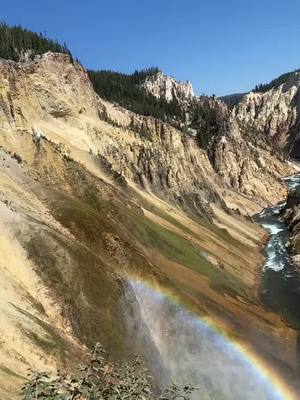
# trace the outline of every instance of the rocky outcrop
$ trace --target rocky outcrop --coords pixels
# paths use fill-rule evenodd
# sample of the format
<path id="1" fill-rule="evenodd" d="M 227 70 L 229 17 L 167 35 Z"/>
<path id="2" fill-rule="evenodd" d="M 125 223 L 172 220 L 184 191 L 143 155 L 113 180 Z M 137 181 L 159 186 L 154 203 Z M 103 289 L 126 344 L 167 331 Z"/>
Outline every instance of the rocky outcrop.
<path id="1" fill-rule="evenodd" d="M 299 74 L 294 74 L 287 82 L 264 93 L 250 93 L 246 95 L 232 111 L 232 118 L 235 120 L 244 136 L 248 137 L 255 136 L 265 139 L 280 149 L 284 149 L 288 153 L 292 153 L 295 158 L 298 154 L 298 148 L 296 137 L 298 133 L 299 109 L 300 101 L 299 103 L 300 83 Z"/>
<path id="2" fill-rule="evenodd" d="M 291 231 L 290 242 L 290 251 L 293 257 L 295 263 L 300 266 L 300 188 L 299 187 L 290 190 L 288 194 L 287 201 L 285 207 L 283 211 L 283 219 L 288 225 Z"/>
<path id="3" fill-rule="evenodd" d="M 213 139 L 209 147 L 209 156 L 213 165 L 219 176 L 230 186 L 234 189 L 243 194 L 254 198 L 263 197 L 269 205 L 274 203 L 273 195 L 274 185 L 281 195 L 285 195 L 281 185 L 275 178 L 274 182 L 271 177 L 279 176 L 283 171 L 282 166 L 284 163 L 283 157 L 281 160 L 278 156 L 272 157 L 270 147 L 266 145 L 261 141 L 250 138 L 246 139 L 243 134 L 238 124 L 234 119 L 230 118 L 227 133 Z"/>
<path id="4" fill-rule="evenodd" d="M 194 97 L 195 97 L 193 88 L 191 82 L 178 82 L 173 78 L 162 73 L 161 71 L 156 74 L 149 76 L 141 86 L 146 92 L 151 94 L 157 98 L 162 98 L 168 101 L 175 100 L 182 102 L 190 101 Z"/>

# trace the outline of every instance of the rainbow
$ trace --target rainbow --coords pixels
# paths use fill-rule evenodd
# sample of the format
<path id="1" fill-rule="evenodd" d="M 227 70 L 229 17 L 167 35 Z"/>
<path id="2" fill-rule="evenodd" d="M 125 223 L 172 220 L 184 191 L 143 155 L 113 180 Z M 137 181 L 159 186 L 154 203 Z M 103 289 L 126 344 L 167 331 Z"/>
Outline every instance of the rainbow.
<path id="1" fill-rule="evenodd" d="M 225 349 L 228 354 L 232 354 L 234 359 L 236 356 L 245 365 L 245 370 L 255 376 L 255 381 L 267 390 L 267 399 L 276 400 L 296 400 L 298 397 L 288 385 L 279 377 L 277 373 L 273 371 L 271 367 L 265 363 L 245 345 L 232 340 L 216 323 L 209 318 L 205 317 L 201 317 L 188 309 L 176 295 L 171 291 L 160 286 L 156 283 L 147 282 L 135 276 L 124 277 L 136 291 L 136 289 L 143 295 L 144 291 L 160 300 L 166 299 L 184 311 L 185 316 L 188 320 L 202 329 L 211 330 L 218 338 L 218 345 Z M 261 400 L 258 398 L 253 398 L 253 400 Z"/>

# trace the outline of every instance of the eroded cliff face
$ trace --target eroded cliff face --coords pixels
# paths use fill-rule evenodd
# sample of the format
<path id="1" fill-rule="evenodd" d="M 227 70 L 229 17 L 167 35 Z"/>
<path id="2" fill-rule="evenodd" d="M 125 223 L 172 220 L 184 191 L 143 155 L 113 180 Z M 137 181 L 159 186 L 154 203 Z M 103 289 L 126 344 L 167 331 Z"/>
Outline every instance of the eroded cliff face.
<path id="1" fill-rule="evenodd" d="M 0 335 L 5 338 L 0 350 L 1 366 L 0 375 L 2 395 L 14 397 L 29 365 L 49 368 L 64 364 L 65 360 L 76 360 L 84 353 L 84 348 L 98 341 L 120 356 L 131 346 L 124 334 L 122 277 L 137 275 L 158 285 L 165 285 L 196 312 L 211 316 L 230 334 L 246 341 L 275 363 L 279 360 L 292 368 L 295 364 L 296 332 L 261 304 L 257 295 L 257 278 L 262 259 L 259 249 L 265 231 L 241 215 L 251 213 L 272 202 L 280 200 L 286 192 L 278 177 L 292 173 L 292 168 L 265 147 L 257 147 L 244 138 L 240 128 L 232 122 L 212 142 L 208 153 L 197 145 L 195 138 L 153 118 L 140 116 L 100 99 L 94 92 L 85 70 L 78 64 L 72 64 L 66 55 L 48 54 L 27 63 L 0 62 L 0 220 L 1 228 L 0 247 L 3 251 L 0 267 L 4 277 L 1 284 L 6 295 L 1 297 L 0 314 L 5 323 L 1 324 Z"/>
<path id="2" fill-rule="evenodd" d="M 254 135 L 265 139 L 280 149 L 285 149 L 286 153 L 290 153 L 295 157 L 300 156 L 298 143 L 299 127 L 299 109 L 300 77 L 299 73 L 294 73 L 287 81 L 287 82 L 264 93 L 250 93 L 246 95 L 232 111 L 232 116 L 245 136 L 250 137 Z"/>
<path id="3" fill-rule="evenodd" d="M 262 205 L 262 198 L 267 205 L 274 204 L 276 201 L 273 194 L 278 193 L 278 197 L 284 198 L 285 190 L 282 186 L 282 183 L 275 178 L 282 176 L 288 171 L 283 158 L 278 154 L 272 155 L 273 150 L 260 139 L 249 137 L 245 137 L 237 122 L 231 117 L 229 124 L 229 128 L 226 135 L 218 136 L 213 140 L 209 148 L 209 155 L 213 166 L 216 171 L 228 185 L 240 193 L 253 199 L 257 199 L 258 203 Z"/>
<path id="4" fill-rule="evenodd" d="M 290 251 L 293 257 L 294 262 L 298 266 L 300 266 L 300 192 L 299 187 L 290 190 L 288 195 L 287 200 L 285 207 L 283 211 L 283 219 L 288 225 L 291 231 L 290 244 Z"/>
<path id="5" fill-rule="evenodd" d="M 299 82 L 294 80 L 278 89 L 271 90 L 265 94 L 251 93 L 245 97 L 237 107 L 230 111 L 225 103 L 212 97 L 196 96 L 186 89 L 185 85 L 160 73 L 150 77 L 148 81 L 150 93 L 169 99 L 162 89 L 166 82 L 171 82 L 174 87 L 173 93 L 182 91 L 181 103 L 186 112 L 187 118 L 183 128 L 189 135 L 196 138 L 197 131 L 201 132 L 200 136 L 207 136 L 207 140 L 202 143 L 195 139 L 202 148 L 206 149 L 204 157 L 208 155 L 210 163 L 208 164 L 209 170 L 205 173 L 206 177 L 213 177 L 212 181 L 216 180 L 214 170 L 217 174 L 217 179 L 221 178 L 216 186 L 226 186 L 257 202 L 261 206 L 273 204 L 278 198 L 282 198 L 286 192 L 278 178 L 285 175 L 288 171 L 282 156 L 274 153 L 285 146 L 297 121 L 297 109 L 296 100 Z M 175 186 L 184 179 L 185 183 L 190 181 L 189 177 L 196 175 L 199 181 L 208 180 L 202 178 L 203 174 L 198 171 L 197 160 L 201 159 L 196 155 L 196 163 L 187 159 L 186 178 L 176 172 L 179 179 L 174 179 Z M 195 142 L 184 135 L 188 155 L 192 153 L 188 147 L 191 142 L 195 146 Z M 210 189 L 220 194 L 211 182 Z M 198 189 L 184 187 L 185 192 Z M 177 168 L 173 164 L 170 170 L 175 172 Z M 221 198 L 226 201 L 226 195 L 223 191 Z M 275 193 L 279 193 L 277 199 L 273 198 Z M 147 123 L 144 123 L 144 129 L 147 130 Z M 163 145 L 158 151 L 163 152 Z M 196 152 L 200 152 L 197 145 Z M 214 171 L 210 170 L 212 165 Z M 175 97 L 180 99 L 180 95 Z M 172 149 L 169 153 L 173 153 Z"/>
<path id="6" fill-rule="evenodd" d="M 158 98 L 164 98 L 169 102 L 174 99 L 180 102 L 188 102 L 194 97 L 195 97 L 193 88 L 191 82 L 178 82 L 173 78 L 169 76 L 165 75 L 161 72 L 160 72 L 148 77 L 145 81 L 141 86 L 146 92 L 151 94 Z"/>

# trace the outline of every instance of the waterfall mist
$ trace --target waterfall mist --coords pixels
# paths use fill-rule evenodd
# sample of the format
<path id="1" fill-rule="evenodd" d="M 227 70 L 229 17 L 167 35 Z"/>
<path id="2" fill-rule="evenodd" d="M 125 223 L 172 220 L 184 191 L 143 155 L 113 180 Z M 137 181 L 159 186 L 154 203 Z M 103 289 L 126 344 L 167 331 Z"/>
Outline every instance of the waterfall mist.
<path id="1" fill-rule="evenodd" d="M 169 384 L 172 380 L 180 384 L 192 384 L 201 389 L 194 394 L 194 399 L 209 400 L 278 400 L 284 398 L 275 389 L 271 382 L 239 351 L 230 342 L 206 324 L 159 292 L 153 290 L 148 286 L 140 282 L 128 282 L 125 286 L 125 297 L 124 316 L 127 322 L 128 331 L 138 350 L 145 356 L 151 371 L 156 381 L 161 385 Z"/>

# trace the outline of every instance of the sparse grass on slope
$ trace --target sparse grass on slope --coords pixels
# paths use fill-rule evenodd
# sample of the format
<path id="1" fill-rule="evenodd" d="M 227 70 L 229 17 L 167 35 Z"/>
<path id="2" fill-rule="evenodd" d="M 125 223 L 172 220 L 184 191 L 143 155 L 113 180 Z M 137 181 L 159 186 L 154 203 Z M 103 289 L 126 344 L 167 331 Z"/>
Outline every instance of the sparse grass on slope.
<path id="1" fill-rule="evenodd" d="M 140 210 L 126 206 L 119 201 L 103 200 L 96 196 L 95 191 L 89 190 L 85 195 L 83 200 L 76 200 L 66 196 L 58 195 L 53 204 L 53 212 L 56 218 L 77 237 L 93 249 L 102 259 L 106 254 L 105 244 L 103 238 L 106 233 L 112 233 L 136 248 L 136 258 L 138 258 L 139 249 L 143 248 L 152 250 L 197 272 L 210 279 L 216 290 L 242 296 L 247 295 L 247 290 L 236 277 L 212 264 L 207 258 L 203 250 L 193 245 L 180 235 L 165 228 L 144 217 Z M 228 235 L 230 240 L 235 241 Z"/>

